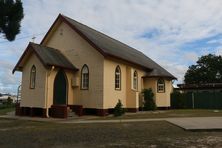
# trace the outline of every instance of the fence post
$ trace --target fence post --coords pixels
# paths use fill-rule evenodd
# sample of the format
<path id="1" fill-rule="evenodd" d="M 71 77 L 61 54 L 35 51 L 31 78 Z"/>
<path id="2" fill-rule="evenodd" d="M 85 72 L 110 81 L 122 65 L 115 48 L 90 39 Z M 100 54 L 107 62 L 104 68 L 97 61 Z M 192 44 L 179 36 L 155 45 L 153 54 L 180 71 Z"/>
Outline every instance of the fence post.
<path id="1" fill-rule="evenodd" d="M 192 92 L 192 107 L 194 110 L 194 92 Z"/>

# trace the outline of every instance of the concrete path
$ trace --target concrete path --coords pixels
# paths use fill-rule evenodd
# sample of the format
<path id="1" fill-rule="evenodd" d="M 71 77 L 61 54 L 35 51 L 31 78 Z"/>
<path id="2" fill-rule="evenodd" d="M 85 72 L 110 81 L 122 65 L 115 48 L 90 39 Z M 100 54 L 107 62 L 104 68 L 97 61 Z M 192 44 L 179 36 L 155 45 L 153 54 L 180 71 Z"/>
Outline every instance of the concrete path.
<path id="1" fill-rule="evenodd" d="M 139 122 L 154 121 L 163 121 L 167 119 L 165 118 L 155 118 L 153 119 L 112 119 L 104 120 L 106 119 L 100 120 L 68 120 L 58 121 L 58 123 L 116 123 L 131 122 Z"/>
<path id="2" fill-rule="evenodd" d="M 14 114 L 7 114 L 9 115 L 0 116 L 0 118 L 15 119 L 21 120 L 38 121 L 50 122 L 61 123 L 80 124 L 101 123 L 112 123 L 139 122 L 158 121 L 165 121 L 169 122 L 186 130 L 192 130 L 190 131 L 201 130 L 222 130 L 222 117 L 185 117 L 179 118 L 181 117 L 173 118 L 159 118 L 139 119 L 113 119 L 107 120 L 103 119 L 99 120 L 97 116 L 85 116 L 79 117 L 77 116 L 66 119 L 46 118 L 26 117 L 15 116 Z"/>
<path id="3" fill-rule="evenodd" d="M 222 130 L 222 117 L 191 117 L 187 118 L 163 118 L 145 119 L 123 119 L 119 120 L 115 119 L 111 120 L 71 120 L 57 121 L 60 123 L 115 123 L 132 122 L 138 122 L 157 121 L 165 121 L 169 122 L 186 130 L 192 130 L 190 131 L 201 130 Z"/>
<path id="4" fill-rule="evenodd" d="M 190 118 L 169 118 L 165 120 L 184 129 L 187 130 L 195 131 L 200 130 L 222 130 L 222 117 L 194 117 Z"/>

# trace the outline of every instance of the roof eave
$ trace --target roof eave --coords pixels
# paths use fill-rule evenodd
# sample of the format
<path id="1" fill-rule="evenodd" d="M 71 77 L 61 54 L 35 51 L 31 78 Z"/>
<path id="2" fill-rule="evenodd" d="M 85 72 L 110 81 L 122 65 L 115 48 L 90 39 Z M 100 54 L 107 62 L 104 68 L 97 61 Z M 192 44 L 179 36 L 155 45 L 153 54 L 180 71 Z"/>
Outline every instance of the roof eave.
<path id="1" fill-rule="evenodd" d="M 12 73 L 13 75 L 15 71 L 19 69 L 19 64 L 20 64 L 22 60 L 25 56 L 27 54 L 28 50 L 30 47 L 31 46 L 30 43 L 29 43 L 22 55 L 17 63 L 13 69 Z"/>
<path id="2" fill-rule="evenodd" d="M 62 16 L 63 15 L 59 14 L 56 19 L 53 23 L 50 28 L 47 32 L 46 35 L 45 35 L 40 43 L 41 44 L 43 44 L 45 41 L 47 37 L 54 27 L 56 23 Z"/>
<path id="3" fill-rule="evenodd" d="M 85 35 L 83 34 L 85 33 L 83 33 L 77 28 L 72 24 L 64 17 L 61 15 L 60 14 L 62 21 L 63 21 L 68 25 L 75 31 L 84 39 L 93 47 L 100 53 L 104 56 L 107 56 L 107 54 L 99 47 L 95 44 Z"/>
<path id="4" fill-rule="evenodd" d="M 14 68 L 12 72 L 14 74 L 15 71 L 22 71 L 22 67 L 20 66 L 19 68 L 19 64 L 20 64 L 22 60 L 25 56 L 29 50 L 31 50 L 35 53 L 37 57 L 44 66 L 47 70 L 50 66 L 52 66 L 59 67 L 64 69 L 76 71 L 80 70 L 78 69 L 77 68 L 73 66 L 72 68 L 71 66 L 69 67 L 62 66 L 60 65 L 52 64 L 44 62 L 44 61 L 33 46 L 32 45 L 31 41 L 22 55 L 18 62 Z"/>
<path id="5" fill-rule="evenodd" d="M 151 76 L 147 75 L 149 76 L 144 76 L 141 78 L 158 78 L 162 77 L 163 78 L 167 78 L 173 80 L 177 80 L 177 78 L 173 76 L 159 75 Z"/>
<path id="6" fill-rule="evenodd" d="M 59 65 L 47 63 L 45 64 L 49 67 L 53 67 L 52 66 L 64 69 L 75 71 L 79 71 L 79 69 L 74 67 L 67 67 Z"/>
<path id="7" fill-rule="evenodd" d="M 44 37 L 40 44 L 42 44 L 46 41 L 47 37 L 54 27 L 56 23 L 56 22 L 60 20 L 64 22 L 70 27 L 74 30 L 84 39 L 93 47 L 104 56 L 106 56 L 106 53 L 91 41 L 78 29 L 72 24 L 61 14 L 60 13 L 48 31 Z"/>
<path id="8" fill-rule="evenodd" d="M 142 68 L 143 69 L 147 72 L 149 72 L 153 70 L 153 69 L 147 67 L 133 62 L 122 58 L 111 54 L 106 54 L 105 58 L 106 57 L 107 58 L 108 57 L 121 60 L 128 63 L 135 65 Z"/>

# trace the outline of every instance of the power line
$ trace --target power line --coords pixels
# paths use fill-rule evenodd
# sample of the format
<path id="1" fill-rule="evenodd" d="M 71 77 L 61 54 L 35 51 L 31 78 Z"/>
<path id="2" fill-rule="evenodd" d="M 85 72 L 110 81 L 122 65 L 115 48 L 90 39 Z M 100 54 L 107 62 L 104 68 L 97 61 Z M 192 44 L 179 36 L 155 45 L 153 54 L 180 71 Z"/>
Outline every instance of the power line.
<path id="1" fill-rule="evenodd" d="M 15 39 L 13 42 L 19 40 L 32 37 L 34 36 L 36 36 L 34 37 L 39 36 L 46 33 L 47 32 L 44 32 L 42 33 L 31 35 L 26 36 Z M 0 43 L 9 43 L 11 41 L 3 41 L 1 42 Z"/>

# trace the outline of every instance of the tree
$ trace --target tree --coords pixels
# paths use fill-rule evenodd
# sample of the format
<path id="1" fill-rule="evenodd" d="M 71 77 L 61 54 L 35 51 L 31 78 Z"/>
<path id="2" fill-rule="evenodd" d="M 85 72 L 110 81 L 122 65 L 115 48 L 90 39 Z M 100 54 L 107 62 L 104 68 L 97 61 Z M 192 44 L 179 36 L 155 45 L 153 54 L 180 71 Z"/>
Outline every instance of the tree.
<path id="1" fill-rule="evenodd" d="M 118 100 L 118 102 L 115 107 L 114 110 L 114 115 L 115 117 L 123 115 L 125 113 L 125 109 L 124 109 L 122 104 L 120 100 Z"/>
<path id="2" fill-rule="evenodd" d="M 193 84 L 210 83 L 222 83 L 222 75 L 221 77 L 222 71 L 222 58 L 221 56 L 217 56 L 213 54 L 209 54 L 199 58 L 195 65 L 192 65 L 190 66 L 185 74 L 184 79 L 185 84 Z"/>
<path id="3" fill-rule="evenodd" d="M 156 110 L 156 104 L 154 98 L 154 93 L 153 93 L 151 88 L 149 89 L 145 89 L 142 91 L 144 98 L 144 110 Z"/>
<path id="4" fill-rule="evenodd" d="M 0 33 L 2 33 L 5 38 L 10 41 L 13 41 L 18 33 L 20 32 L 20 26 L 21 20 L 22 20 L 24 16 L 23 12 L 23 8 L 21 0 L 0 0 Z"/>
<path id="5" fill-rule="evenodd" d="M 13 102 L 13 101 L 10 96 L 9 98 L 8 96 L 7 101 L 7 105 L 11 105 Z"/>

